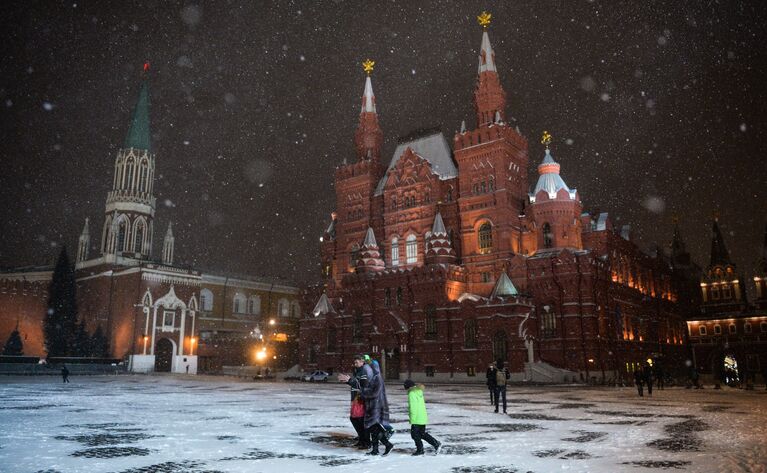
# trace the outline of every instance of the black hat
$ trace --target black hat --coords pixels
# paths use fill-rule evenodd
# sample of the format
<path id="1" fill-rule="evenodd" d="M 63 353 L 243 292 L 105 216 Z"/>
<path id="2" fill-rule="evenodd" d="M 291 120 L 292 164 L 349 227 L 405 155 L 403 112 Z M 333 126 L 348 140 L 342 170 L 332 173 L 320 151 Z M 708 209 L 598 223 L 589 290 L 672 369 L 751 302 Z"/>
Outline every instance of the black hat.
<path id="1" fill-rule="evenodd" d="M 415 386 L 415 384 L 412 380 L 408 379 L 404 381 L 404 388 L 407 390 Z"/>

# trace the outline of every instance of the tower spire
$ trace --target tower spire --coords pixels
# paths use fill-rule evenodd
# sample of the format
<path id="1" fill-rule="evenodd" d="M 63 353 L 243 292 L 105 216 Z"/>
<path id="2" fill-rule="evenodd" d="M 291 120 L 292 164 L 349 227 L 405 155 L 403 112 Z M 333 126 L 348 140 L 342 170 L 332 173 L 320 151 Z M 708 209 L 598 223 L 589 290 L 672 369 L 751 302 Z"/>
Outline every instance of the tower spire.
<path id="1" fill-rule="evenodd" d="M 82 262 L 88 259 L 88 255 L 90 243 L 89 224 L 89 218 L 86 218 L 84 226 L 81 234 L 78 241 L 78 248 L 76 261 L 77 263 Z"/>
<path id="2" fill-rule="evenodd" d="M 173 235 L 172 228 L 172 222 L 169 222 L 168 228 L 164 237 L 162 258 L 163 264 L 167 264 L 169 265 L 173 264 L 174 245 L 175 239 Z"/>
<path id="3" fill-rule="evenodd" d="M 124 148 L 133 148 L 151 151 L 150 126 L 150 121 L 149 110 L 150 104 L 147 75 L 148 76 L 149 63 L 145 63 L 143 76 L 140 90 L 138 100 L 132 114 L 129 130 L 124 144 Z"/>
<path id="4" fill-rule="evenodd" d="M 488 126 L 496 121 L 501 122 L 506 122 L 505 106 L 506 102 L 506 97 L 498 76 L 495 56 L 487 30 L 492 16 L 489 12 L 484 12 L 476 18 L 480 25 L 484 27 L 479 57 L 478 76 L 474 94 L 475 107 L 477 116 L 477 127 Z"/>
<path id="5" fill-rule="evenodd" d="M 732 265 L 729 253 L 725 245 L 718 223 L 718 219 L 714 217 L 712 228 L 711 254 L 710 267 Z"/>
<path id="6" fill-rule="evenodd" d="M 427 240 L 427 246 L 425 255 L 427 263 L 434 264 L 449 264 L 454 262 L 456 258 L 456 254 L 451 242 L 440 212 L 438 211 L 435 216 L 431 232 Z"/>
<path id="7" fill-rule="evenodd" d="M 373 90 L 371 76 L 375 63 L 372 59 L 368 59 L 362 63 L 363 69 L 367 75 L 363 93 L 358 127 L 355 133 L 355 146 L 358 159 L 363 160 L 371 159 L 377 161 L 380 157 L 380 153 L 383 141 L 383 134 L 378 121 L 375 96 Z"/>

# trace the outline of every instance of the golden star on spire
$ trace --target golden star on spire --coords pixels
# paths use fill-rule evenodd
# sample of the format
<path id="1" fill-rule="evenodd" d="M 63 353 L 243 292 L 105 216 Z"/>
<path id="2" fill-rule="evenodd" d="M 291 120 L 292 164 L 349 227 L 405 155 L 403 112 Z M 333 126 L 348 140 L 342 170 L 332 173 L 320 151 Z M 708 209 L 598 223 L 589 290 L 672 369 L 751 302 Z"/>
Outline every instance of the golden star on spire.
<path id="1" fill-rule="evenodd" d="M 546 149 L 549 149 L 549 145 L 551 142 L 552 138 L 551 134 L 547 131 L 544 131 L 542 135 L 541 142 L 541 143 L 545 145 Z"/>
<path id="2" fill-rule="evenodd" d="M 362 63 L 363 69 L 367 74 L 367 76 L 371 74 L 374 68 L 375 62 L 368 58 Z"/>
<path id="3" fill-rule="evenodd" d="M 483 11 L 477 18 L 478 22 L 483 28 L 487 28 L 491 21 L 492 15 L 486 11 Z"/>

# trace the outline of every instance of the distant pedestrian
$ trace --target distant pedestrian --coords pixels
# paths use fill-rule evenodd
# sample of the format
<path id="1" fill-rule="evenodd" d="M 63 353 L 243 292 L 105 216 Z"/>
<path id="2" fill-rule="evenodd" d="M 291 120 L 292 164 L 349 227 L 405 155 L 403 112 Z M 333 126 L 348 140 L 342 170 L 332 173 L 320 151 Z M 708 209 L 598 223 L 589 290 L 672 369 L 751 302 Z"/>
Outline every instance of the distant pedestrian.
<path id="1" fill-rule="evenodd" d="M 654 382 L 653 375 L 653 370 L 651 365 L 645 365 L 643 369 L 643 375 L 645 384 L 647 387 L 648 395 L 652 397 L 652 390 Z"/>
<path id="2" fill-rule="evenodd" d="M 657 381 L 657 388 L 660 390 L 664 390 L 665 379 L 665 373 L 661 366 L 660 365 L 656 363 L 655 367 L 654 365 L 655 371 L 655 377 Z"/>
<path id="3" fill-rule="evenodd" d="M 699 382 L 699 373 L 697 369 L 698 368 L 693 367 L 692 369 L 691 367 L 691 382 L 695 389 L 701 389 L 702 387 Z"/>
<path id="4" fill-rule="evenodd" d="M 70 371 L 69 370 L 66 366 L 67 365 L 62 365 L 61 372 L 63 383 L 70 383 L 69 378 Z"/>
<path id="5" fill-rule="evenodd" d="M 495 361 L 488 366 L 486 374 L 486 384 L 488 388 L 490 395 L 490 404 L 491 406 L 495 405 L 495 400 L 496 378 L 496 372 Z"/>
<path id="6" fill-rule="evenodd" d="M 510 377 L 509 369 L 505 368 L 503 359 L 496 362 L 495 377 L 495 412 L 499 413 L 499 398 L 502 397 L 503 413 L 507 413 L 507 406 L 506 389 L 508 380 Z"/>
<path id="7" fill-rule="evenodd" d="M 640 368 L 634 371 L 634 380 L 637 387 L 638 393 L 640 397 L 643 397 L 643 388 L 644 378 L 642 369 Z"/>
<path id="8" fill-rule="evenodd" d="M 411 436 L 414 441 L 416 446 L 416 450 L 412 455 L 417 456 L 424 454 L 423 445 L 423 440 L 426 440 L 435 450 L 435 454 L 439 454 L 442 444 L 426 431 L 428 420 L 423 392 L 425 387 L 421 384 L 417 385 L 409 379 L 404 382 L 404 387 L 408 392 L 408 403 L 409 419 L 411 426 Z"/>

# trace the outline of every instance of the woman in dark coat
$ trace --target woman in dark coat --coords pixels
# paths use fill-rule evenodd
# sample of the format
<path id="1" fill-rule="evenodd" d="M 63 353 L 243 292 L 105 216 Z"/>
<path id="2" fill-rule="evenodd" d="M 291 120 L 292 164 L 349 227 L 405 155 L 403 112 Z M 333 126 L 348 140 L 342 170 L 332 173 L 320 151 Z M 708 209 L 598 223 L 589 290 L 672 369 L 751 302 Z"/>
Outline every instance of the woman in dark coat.
<path id="1" fill-rule="evenodd" d="M 389 412 L 384 383 L 381 375 L 380 368 L 376 362 L 370 365 L 373 375 L 369 379 L 366 385 L 362 387 L 362 396 L 365 401 L 365 410 L 366 408 L 364 423 L 366 429 L 370 434 L 373 449 L 367 454 L 372 455 L 379 455 L 378 447 L 380 442 L 384 444 L 385 448 L 383 455 L 387 455 L 392 450 L 393 446 L 388 440 L 385 430 L 382 424 L 388 424 L 389 420 Z"/>

